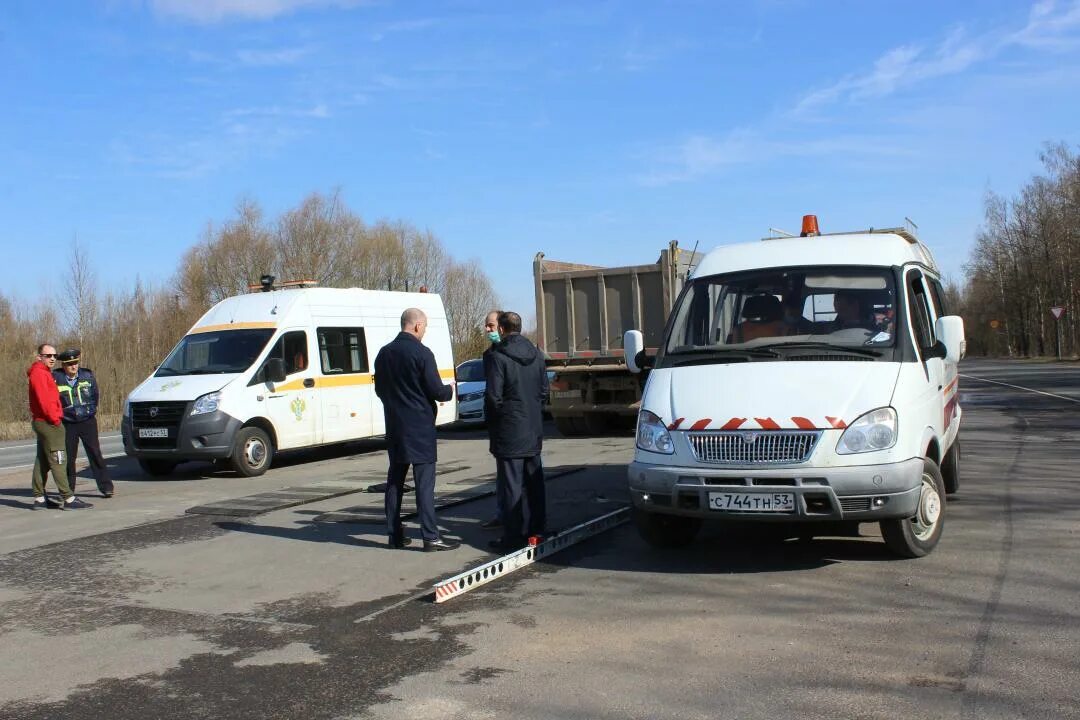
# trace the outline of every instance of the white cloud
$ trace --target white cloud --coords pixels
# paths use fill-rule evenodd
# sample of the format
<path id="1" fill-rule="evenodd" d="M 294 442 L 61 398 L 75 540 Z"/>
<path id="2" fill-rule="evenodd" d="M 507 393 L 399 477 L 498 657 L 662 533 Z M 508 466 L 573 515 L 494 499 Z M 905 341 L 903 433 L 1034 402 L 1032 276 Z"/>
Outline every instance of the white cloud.
<path id="1" fill-rule="evenodd" d="M 1074 0 L 1060 7 L 1055 0 L 1046 0 L 1033 5 L 1025 28 L 1017 31 L 997 31 L 969 39 L 962 29 L 955 30 L 930 53 L 918 45 L 904 45 L 891 49 L 876 60 L 871 71 L 850 75 L 832 84 L 808 93 L 798 103 L 794 112 L 798 115 L 838 102 L 859 102 L 882 97 L 931 79 L 962 73 L 977 64 L 994 58 L 1010 47 L 1021 46 L 1036 49 L 1063 49 L 1080 44 L 1080 0 Z"/>
<path id="2" fill-rule="evenodd" d="M 437 25 L 441 23 L 441 20 L 434 18 L 420 18 L 422 19 L 408 20 L 384 24 L 374 29 L 370 37 L 373 42 L 379 42 L 385 39 L 387 35 L 398 33 L 422 31 Z"/>
<path id="3" fill-rule="evenodd" d="M 341 7 L 351 7 L 364 4 L 364 0 L 147 0 L 153 11 L 160 15 L 199 23 L 210 24 L 234 19 L 241 20 L 266 20 L 303 9 L 332 6 Z"/>
<path id="4" fill-rule="evenodd" d="M 1072 33 L 1080 28 L 1080 1 L 1076 0 L 1067 4 L 1063 10 L 1058 11 L 1058 3 L 1054 0 L 1045 0 L 1034 5 L 1030 13 L 1028 24 L 1021 30 L 1009 36 L 1008 42 L 1035 48 L 1057 49 L 1077 46 L 1078 37 Z"/>
<path id="5" fill-rule="evenodd" d="M 242 65 L 253 67 L 266 67 L 291 65 L 296 63 L 310 52 L 310 48 L 283 48 L 272 50 L 236 50 L 236 57 Z"/>
<path id="6" fill-rule="evenodd" d="M 850 135 L 816 139 L 785 138 L 781 130 L 768 135 L 763 131 L 739 127 L 720 138 L 693 136 L 674 146 L 661 150 L 655 158 L 662 169 L 637 177 L 638 183 L 648 186 L 660 186 L 693 180 L 732 166 L 755 164 L 761 165 L 785 158 L 839 156 L 854 158 L 874 158 L 902 156 L 908 154 L 905 150 L 887 138 L 861 135 Z"/>

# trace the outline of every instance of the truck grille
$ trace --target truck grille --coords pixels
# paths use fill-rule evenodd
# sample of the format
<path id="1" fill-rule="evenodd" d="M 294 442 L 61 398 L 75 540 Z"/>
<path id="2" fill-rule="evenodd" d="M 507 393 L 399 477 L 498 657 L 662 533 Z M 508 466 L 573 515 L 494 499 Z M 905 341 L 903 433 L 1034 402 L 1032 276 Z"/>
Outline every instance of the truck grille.
<path id="1" fill-rule="evenodd" d="M 742 465 L 781 464 L 802 462 L 808 459 L 821 435 L 819 430 L 798 431 L 771 430 L 767 431 L 740 431 L 694 432 L 688 433 L 689 444 L 696 460 L 703 463 Z"/>
<path id="2" fill-rule="evenodd" d="M 160 402 L 132 402 L 131 407 L 132 429 L 132 440 L 136 448 L 159 449 L 175 448 L 177 444 L 180 424 L 186 412 L 189 403 L 185 401 L 162 401 Z M 168 436 L 163 438 L 157 437 L 139 437 L 139 428 L 168 428 Z"/>

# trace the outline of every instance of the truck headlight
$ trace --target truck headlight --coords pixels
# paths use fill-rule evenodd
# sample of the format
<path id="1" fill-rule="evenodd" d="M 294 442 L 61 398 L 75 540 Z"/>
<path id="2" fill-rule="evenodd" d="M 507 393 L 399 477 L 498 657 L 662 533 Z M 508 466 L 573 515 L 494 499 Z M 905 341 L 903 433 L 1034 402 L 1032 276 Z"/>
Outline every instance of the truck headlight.
<path id="1" fill-rule="evenodd" d="M 889 449 L 896 443 L 897 414 L 892 407 L 883 407 L 865 413 L 848 426 L 841 436 L 836 449 L 837 454 L 854 454 Z"/>
<path id="2" fill-rule="evenodd" d="M 637 448 L 647 451 L 671 455 L 674 451 L 674 444 L 670 435 L 662 420 L 652 412 L 643 410 L 639 413 L 637 435 Z"/>
<path id="3" fill-rule="evenodd" d="M 130 398 L 126 398 L 123 407 L 123 417 L 130 418 L 131 416 L 131 403 Z"/>
<path id="4" fill-rule="evenodd" d="M 199 397 L 194 403 L 192 410 L 190 414 L 195 415 L 213 412 L 217 410 L 221 396 L 220 392 L 212 392 Z"/>

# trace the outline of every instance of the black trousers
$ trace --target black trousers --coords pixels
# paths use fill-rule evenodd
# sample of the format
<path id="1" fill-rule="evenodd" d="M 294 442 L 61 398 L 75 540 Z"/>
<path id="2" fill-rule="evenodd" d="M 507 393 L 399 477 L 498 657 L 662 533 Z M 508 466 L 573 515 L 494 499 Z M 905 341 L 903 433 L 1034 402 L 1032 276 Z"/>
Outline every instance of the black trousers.
<path id="1" fill-rule="evenodd" d="M 523 458 L 510 458 L 496 457 L 497 478 L 496 492 L 500 516 L 503 522 L 503 540 L 516 543 L 530 536 L 544 533 L 546 524 L 546 498 L 543 469 L 540 455 Z"/>
<path id="2" fill-rule="evenodd" d="M 66 448 L 68 460 L 67 467 L 67 474 L 68 482 L 73 494 L 75 490 L 76 478 L 76 461 L 80 439 L 85 450 L 98 490 L 103 494 L 113 492 L 113 482 L 109 479 L 107 468 L 100 449 L 96 416 L 81 422 L 64 423 L 66 438 Z"/>
<path id="3" fill-rule="evenodd" d="M 412 464 L 416 503 L 422 538 L 427 541 L 434 541 L 440 539 L 436 522 L 434 489 L 436 477 L 436 463 Z M 404 535 L 400 515 L 404 484 L 410 465 L 406 463 L 391 463 L 388 471 L 384 502 L 388 535 L 398 537 Z"/>

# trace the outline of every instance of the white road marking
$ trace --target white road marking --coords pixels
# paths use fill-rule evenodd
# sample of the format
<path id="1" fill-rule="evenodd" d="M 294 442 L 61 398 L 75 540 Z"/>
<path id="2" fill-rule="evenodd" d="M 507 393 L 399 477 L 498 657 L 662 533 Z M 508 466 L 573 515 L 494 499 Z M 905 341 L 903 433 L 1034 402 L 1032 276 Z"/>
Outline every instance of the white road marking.
<path id="1" fill-rule="evenodd" d="M 992 380 L 962 373 L 958 373 L 960 377 L 994 384 L 1022 390 L 1071 402 L 1080 404 L 1080 399 L 1037 390 L 1016 385 Z"/>

